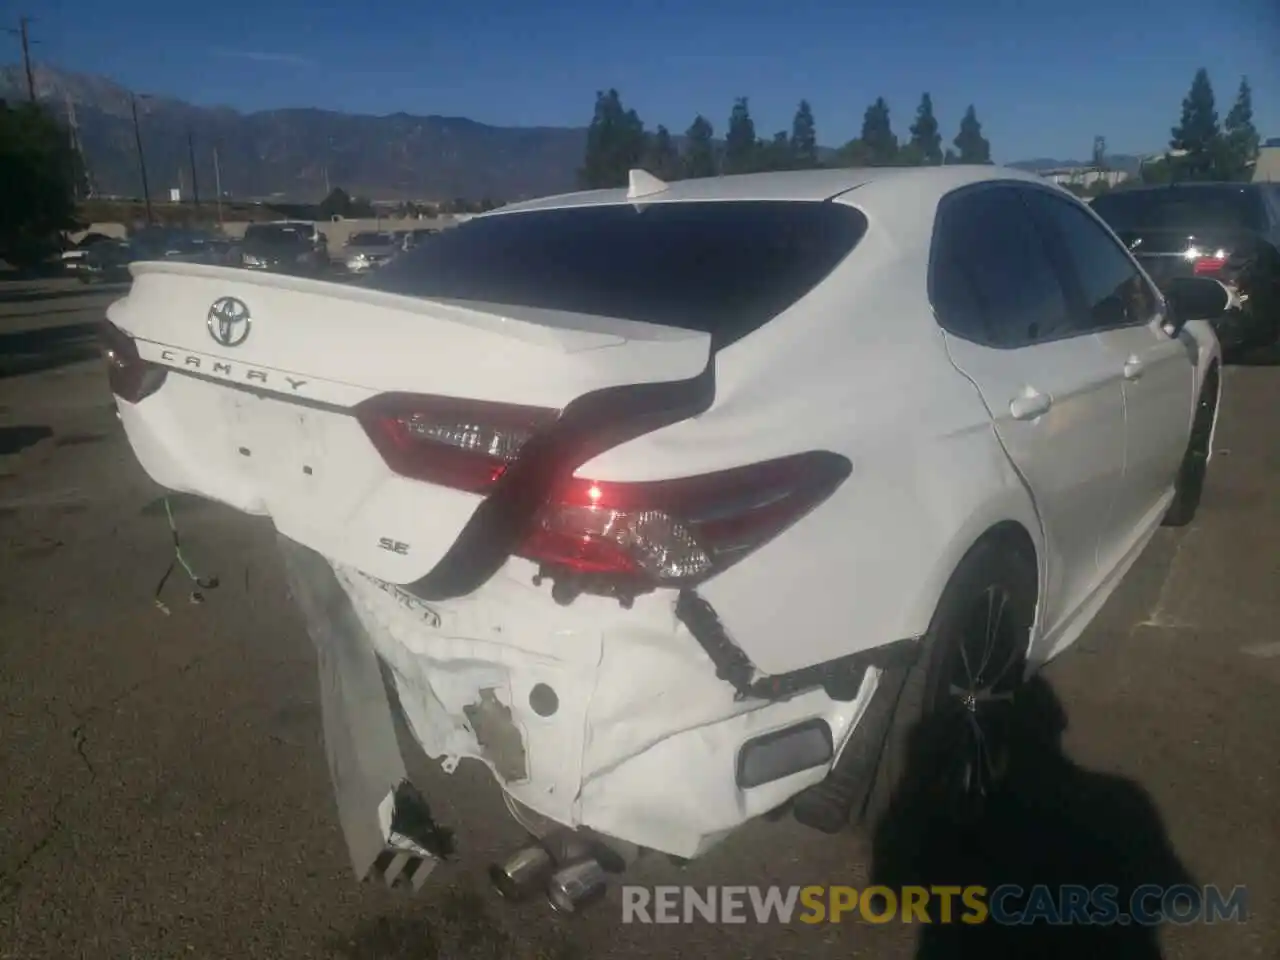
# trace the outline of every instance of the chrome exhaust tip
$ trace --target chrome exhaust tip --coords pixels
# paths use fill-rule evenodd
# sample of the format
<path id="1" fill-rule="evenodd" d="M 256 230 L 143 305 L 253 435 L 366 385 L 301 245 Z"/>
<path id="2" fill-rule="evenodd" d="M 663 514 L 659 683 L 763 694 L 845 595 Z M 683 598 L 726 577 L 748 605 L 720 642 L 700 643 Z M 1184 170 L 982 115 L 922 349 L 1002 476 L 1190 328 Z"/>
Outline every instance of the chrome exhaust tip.
<path id="1" fill-rule="evenodd" d="M 554 872 L 547 883 L 546 894 L 549 903 L 555 912 L 568 914 L 578 912 L 601 897 L 605 892 L 607 884 L 607 874 L 600 862 L 595 857 L 587 857 L 575 861 Z"/>
<path id="2" fill-rule="evenodd" d="M 491 865 L 488 872 L 489 878 L 496 891 L 505 899 L 516 901 L 523 900 L 551 878 L 556 865 L 549 852 L 539 844 L 532 844 L 521 849 L 502 862 Z"/>

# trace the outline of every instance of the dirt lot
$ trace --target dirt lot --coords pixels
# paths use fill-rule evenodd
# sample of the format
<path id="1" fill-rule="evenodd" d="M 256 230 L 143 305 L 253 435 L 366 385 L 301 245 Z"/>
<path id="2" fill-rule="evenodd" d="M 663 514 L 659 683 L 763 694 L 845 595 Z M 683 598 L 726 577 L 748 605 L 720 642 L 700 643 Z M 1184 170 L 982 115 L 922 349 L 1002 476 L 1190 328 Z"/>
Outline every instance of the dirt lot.
<path id="1" fill-rule="evenodd" d="M 416 898 L 353 883 L 335 818 L 321 742 L 311 645 L 288 604 L 269 528 L 216 507 L 180 502 L 177 517 L 191 563 L 221 581 L 201 605 L 188 601 L 189 585 L 171 580 L 159 609 L 152 596 L 173 552 L 157 490 L 141 472 L 124 441 L 85 324 L 99 317 L 110 296 L 62 282 L 0 283 L 0 925 L 0 958 L 336 957 L 363 958 L 886 957 L 923 956 L 914 928 L 903 924 L 623 926 L 618 893 L 579 919 L 553 917 L 542 903 L 505 906 L 487 890 L 484 867 L 521 838 L 484 774 L 465 765 L 451 779 L 421 763 L 416 773 L 442 821 L 457 829 L 460 859 L 440 868 Z M 823 837 L 789 821 L 752 824 L 711 855 L 682 871 L 662 860 L 642 867 L 635 883 L 865 885 L 871 868 L 931 882 L 980 882 L 984 871 L 1031 882 L 1175 882 L 1179 879 L 1249 888 L 1249 922 L 1164 928 L 1160 935 L 1165 957 L 1280 957 L 1280 630 L 1280 429 L 1280 370 L 1262 363 L 1227 370 L 1223 416 L 1204 509 L 1193 527 L 1161 532 L 1087 636 L 1047 672 L 1069 719 L 1061 756 L 1050 739 L 1028 773 L 1025 793 L 964 857 L 936 837 L 909 851 L 855 836 Z M 1081 942 L 1058 930 L 1063 955 L 1149 956 L 1149 945 L 1118 928 Z"/>

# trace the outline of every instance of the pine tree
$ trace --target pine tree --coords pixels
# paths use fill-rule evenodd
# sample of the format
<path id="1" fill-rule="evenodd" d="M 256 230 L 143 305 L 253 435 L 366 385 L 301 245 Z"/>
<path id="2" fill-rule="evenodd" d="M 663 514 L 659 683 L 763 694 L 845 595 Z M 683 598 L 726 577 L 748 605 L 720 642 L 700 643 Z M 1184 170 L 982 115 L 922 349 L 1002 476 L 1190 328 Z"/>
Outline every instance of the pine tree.
<path id="1" fill-rule="evenodd" d="M 1174 159 L 1179 179 L 1205 180 L 1214 178 L 1222 150 L 1221 134 L 1212 86 L 1206 69 L 1200 68 L 1195 74 L 1188 95 L 1183 99 L 1180 124 L 1171 131 L 1170 147 L 1176 151 L 1186 151 L 1186 155 Z"/>
<path id="2" fill-rule="evenodd" d="M 1252 176 L 1252 164 L 1257 158 L 1259 146 L 1259 135 L 1253 123 L 1252 96 L 1251 87 L 1247 79 L 1242 77 L 1235 101 L 1224 122 L 1223 169 L 1220 174 L 1226 179 L 1247 180 Z"/>
<path id="3" fill-rule="evenodd" d="M 685 150 L 682 158 L 683 176 L 689 179 L 711 177 L 717 174 L 716 156 L 713 142 L 714 130 L 712 125 L 706 118 L 699 114 L 685 133 Z"/>
<path id="4" fill-rule="evenodd" d="M 670 181 L 679 179 L 682 174 L 681 159 L 670 134 L 665 126 L 659 125 L 653 135 L 649 137 L 643 163 L 644 169 L 660 179 Z"/>
<path id="5" fill-rule="evenodd" d="M 786 130 L 775 133 L 771 140 L 766 141 L 762 140 L 757 144 L 757 162 L 755 168 L 760 171 L 780 171 L 792 169 L 796 169 L 795 160 L 792 150 L 792 141 Z"/>
<path id="6" fill-rule="evenodd" d="M 977 117 L 975 106 L 969 105 L 961 121 L 959 131 L 953 142 L 957 152 L 955 162 L 966 164 L 991 164 L 989 141 L 982 136 L 982 127 Z"/>
<path id="7" fill-rule="evenodd" d="M 942 163 L 943 157 L 938 123 L 935 117 L 931 95 L 927 91 L 922 95 L 915 121 L 910 128 L 911 138 L 909 144 L 913 158 L 918 158 L 917 162 L 927 165 L 937 165 Z"/>
<path id="8" fill-rule="evenodd" d="M 875 166 L 891 165 L 897 161 L 898 141 L 891 128 L 889 107 L 883 97 L 878 97 L 874 103 L 868 107 L 865 113 L 860 139 L 868 154 L 868 165 Z"/>
<path id="9" fill-rule="evenodd" d="M 808 100 L 801 100 L 794 118 L 789 143 L 789 149 L 791 164 L 795 169 L 811 169 L 819 166 L 816 137 L 816 128 L 813 114 Z"/>
<path id="10" fill-rule="evenodd" d="M 748 97 L 738 97 L 731 112 L 725 141 L 724 162 L 724 173 L 729 174 L 746 173 L 756 169 L 758 161 L 758 146 L 754 123 L 750 115 Z"/>
<path id="11" fill-rule="evenodd" d="M 8 105 L 0 99 L 0 257 L 17 267 L 33 266 L 57 249 L 57 232 L 72 227 L 75 217 L 75 195 L 78 164 L 68 131 L 43 106 L 27 103 Z"/>
<path id="12" fill-rule="evenodd" d="M 836 156 L 836 165 L 843 167 L 858 168 L 872 166 L 872 154 L 870 149 L 860 138 L 854 138 L 838 149 Z"/>
<path id="13" fill-rule="evenodd" d="M 630 170 L 640 165 L 646 145 L 643 123 L 634 110 L 624 110 L 617 89 L 611 89 L 606 92 L 597 92 L 595 112 L 587 133 L 587 143 L 583 166 L 579 172 L 579 178 L 583 187 L 590 189 L 625 186 Z"/>

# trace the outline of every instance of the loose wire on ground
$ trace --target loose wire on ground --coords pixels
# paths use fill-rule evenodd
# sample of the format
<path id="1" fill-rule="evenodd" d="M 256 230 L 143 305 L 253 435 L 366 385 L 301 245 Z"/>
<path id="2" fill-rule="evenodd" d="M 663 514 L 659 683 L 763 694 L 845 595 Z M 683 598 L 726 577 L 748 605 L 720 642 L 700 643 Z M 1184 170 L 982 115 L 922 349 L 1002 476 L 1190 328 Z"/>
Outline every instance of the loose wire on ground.
<path id="1" fill-rule="evenodd" d="M 174 551 L 174 555 L 156 587 L 153 599 L 157 608 L 167 615 L 171 612 L 168 607 L 161 599 L 162 591 L 176 567 L 180 566 L 195 586 L 189 596 L 190 602 L 198 604 L 204 602 L 204 591 L 214 589 L 220 584 L 216 575 L 206 578 L 200 577 L 189 563 L 182 552 L 181 541 L 168 497 L 164 497 L 164 505 L 171 532 Z"/>

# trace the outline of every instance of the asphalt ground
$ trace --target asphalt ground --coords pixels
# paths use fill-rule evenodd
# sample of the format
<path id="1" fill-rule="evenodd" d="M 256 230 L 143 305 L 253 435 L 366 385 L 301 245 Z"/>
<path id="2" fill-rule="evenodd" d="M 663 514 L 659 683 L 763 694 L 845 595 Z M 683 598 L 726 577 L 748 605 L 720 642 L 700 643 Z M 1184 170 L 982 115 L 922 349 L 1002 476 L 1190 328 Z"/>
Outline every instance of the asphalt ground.
<path id="1" fill-rule="evenodd" d="M 984 956 L 1155 956 L 1157 932 L 1121 927 L 1053 930 L 1033 941 L 1028 931 L 846 920 L 837 924 L 623 924 L 618 890 L 578 918 L 553 915 L 541 901 L 509 906 L 490 893 L 484 869 L 522 839 L 485 771 L 465 764 L 450 778 L 417 757 L 413 771 L 440 821 L 456 830 L 458 858 L 439 867 L 418 896 L 353 882 L 336 819 L 321 740 L 315 670 L 310 643 L 289 603 L 268 524 L 199 502 L 178 501 L 176 515 L 190 562 L 221 582 L 197 605 L 180 578 L 168 582 L 159 609 L 152 596 L 173 552 L 159 496 L 124 442 L 89 333 L 113 294 L 63 281 L 0 282 L 0 931 L 0 958 L 231 957 L 437 958 L 850 957 L 901 958 L 959 951 Z M 682 869 L 660 858 L 640 864 L 630 882 L 646 884 L 867 884 L 873 873 L 933 884 L 989 881 L 1246 885 L 1248 921 L 1160 927 L 1158 947 L 1169 958 L 1280 956 L 1280 434 L 1280 369 L 1262 359 L 1226 370 L 1222 419 L 1202 513 L 1189 529 L 1162 530 L 1083 639 L 1044 674 L 1068 723 L 1059 746 L 1051 728 L 1023 770 L 1024 789 L 994 821 L 963 841 L 921 830 L 909 844 L 857 834 L 823 837 L 787 819 L 750 824 L 707 857 Z"/>

